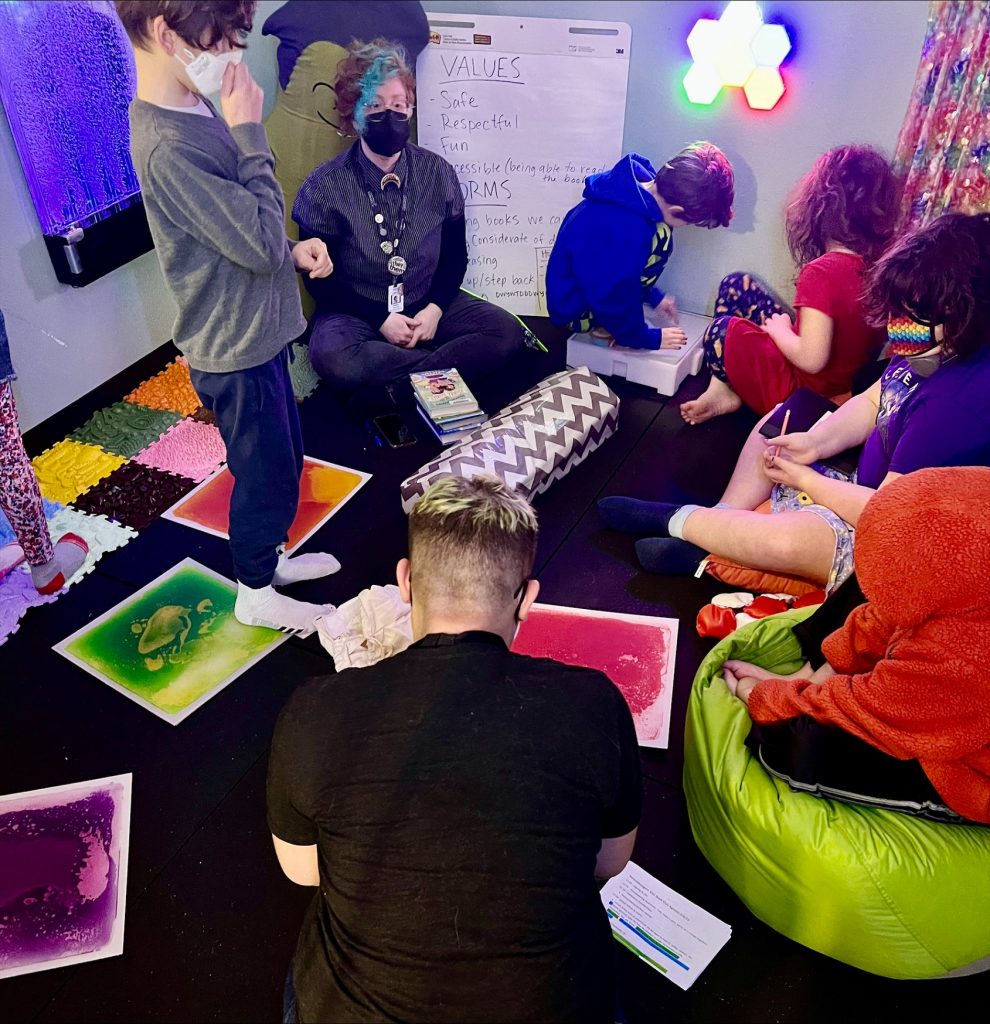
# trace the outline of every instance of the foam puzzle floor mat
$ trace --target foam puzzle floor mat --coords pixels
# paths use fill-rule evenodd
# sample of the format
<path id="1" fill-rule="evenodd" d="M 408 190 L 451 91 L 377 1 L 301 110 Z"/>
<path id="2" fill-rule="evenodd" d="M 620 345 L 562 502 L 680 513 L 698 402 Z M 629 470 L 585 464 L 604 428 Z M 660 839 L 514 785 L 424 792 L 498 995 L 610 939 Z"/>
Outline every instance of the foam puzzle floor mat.
<path id="1" fill-rule="evenodd" d="M 59 442 L 33 460 L 33 466 L 44 498 L 63 503 L 73 502 L 80 495 L 127 461 L 120 456 L 109 454 L 99 447 L 74 440 L 67 439 Z"/>
<path id="2" fill-rule="evenodd" d="M 180 357 L 127 394 L 126 398 L 94 412 L 86 422 L 32 460 L 42 494 L 46 519 L 54 540 L 69 531 L 85 538 L 90 550 L 82 568 L 68 584 L 72 586 L 89 573 L 104 554 L 126 545 L 171 505 L 222 464 L 227 454 L 211 413 L 204 409 L 193 387 L 186 360 Z M 0 580 L 0 643 L 15 630 L 28 609 L 57 599 L 64 590 L 44 598 L 34 590 L 28 570 L 21 568 Z M 17 541 L 6 518 L 0 512 L 0 546 Z"/>
<path id="3" fill-rule="evenodd" d="M 297 400 L 301 401 L 311 396 L 319 384 L 320 379 L 310 360 L 308 346 L 297 342 L 292 345 L 290 351 L 289 371 L 292 384 Z"/>
<path id="4" fill-rule="evenodd" d="M 109 521 L 104 516 L 93 516 L 71 507 L 52 502 L 45 502 L 45 510 L 50 534 L 55 542 L 66 533 L 75 533 L 86 541 L 89 551 L 80 569 L 68 582 L 66 588 L 56 594 L 40 595 L 35 588 L 28 567 L 24 564 L 0 578 L 0 646 L 17 629 L 21 618 L 31 608 L 53 602 L 67 589 L 82 580 L 105 554 L 121 547 L 138 535 L 133 529 Z"/>
<path id="5" fill-rule="evenodd" d="M 125 545 L 192 489 L 224 465 L 227 452 L 212 412 L 204 408 L 192 383 L 187 360 L 180 356 L 127 393 L 123 399 L 93 412 L 85 422 L 32 460 L 53 539 L 71 531 L 83 536 L 91 548 L 85 564 L 69 585 L 87 575 L 103 555 Z M 32 587 L 28 570 L 19 570 L 0 580 L 0 643 L 13 632 L 26 610 L 57 599 L 58 594 L 43 598 Z M 312 395 L 320 383 L 305 345 L 296 342 L 291 348 L 289 367 L 294 392 L 299 402 Z M 17 542 L 5 517 L 0 512 L 0 546 Z"/>
<path id="6" fill-rule="evenodd" d="M 205 479 L 217 469 L 226 459 L 226 448 L 216 425 L 185 418 L 173 426 L 159 439 L 134 457 L 134 462 L 149 467 L 188 478 L 197 483 Z"/>
<path id="7" fill-rule="evenodd" d="M 170 411 L 185 416 L 193 416 L 201 407 L 201 402 L 191 382 L 187 361 L 182 356 L 162 371 L 140 385 L 126 396 L 126 401 L 151 409 Z"/>
<path id="8" fill-rule="evenodd" d="M 0 580 L 0 646 L 18 628 L 20 620 L 29 608 L 53 602 L 58 595 L 40 595 L 35 587 L 29 570 L 18 568 L 9 573 Z"/>
<path id="9" fill-rule="evenodd" d="M 57 510 L 49 521 L 49 529 L 55 541 L 66 533 L 76 533 L 86 541 L 89 551 L 80 571 L 69 580 L 67 586 L 74 586 L 87 574 L 93 570 L 98 562 L 105 554 L 123 547 L 137 536 L 137 532 L 128 526 L 112 521 L 101 515 L 92 515 L 72 506 L 66 506 Z"/>
<path id="10" fill-rule="evenodd" d="M 76 506 L 86 512 L 102 515 L 137 530 L 145 529 L 160 515 L 194 486 L 194 480 L 132 461 L 120 467 L 77 499 Z"/>
<path id="11" fill-rule="evenodd" d="M 131 402 L 121 401 L 107 408 L 98 410 L 84 426 L 69 435 L 72 440 L 99 446 L 108 452 L 126 458 L 132 458 L 160 437 L 181 418 L 179 414 L 165 410 L 149 409 Z"/>

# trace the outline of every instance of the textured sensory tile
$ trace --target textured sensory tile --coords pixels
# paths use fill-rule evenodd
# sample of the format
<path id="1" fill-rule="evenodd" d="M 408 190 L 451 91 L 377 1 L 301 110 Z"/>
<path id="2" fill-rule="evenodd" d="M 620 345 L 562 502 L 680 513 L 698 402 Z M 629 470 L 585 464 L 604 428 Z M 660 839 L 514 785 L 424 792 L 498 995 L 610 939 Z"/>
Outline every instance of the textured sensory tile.
<path id="1" fill-rule="evenodd" d="M 179 358 L 164 370 L 140 385 L 126 396 L 126 401 L 153 409 L 170 411 L 185 415 L 193 415 L 201 406 L 201 402 L 191 382 L 187 360 Z"/>
<path id="2" fill-rule="evenodd" d="M 297 399 L 301 401 L 312 395 L 319 383 L 320 379 L 310 360 L 308 346 L 295 342 L 291 347 L 290 353 L 289 370 L 294 393 Z"/>
<path id="3" fill-rule="evenodd" d="M 124 464 L 126 460 L 117 455 L 108 453 L 96 446 L 65 439 L 32 460 L 43 496 L 50 500 L 64 503 L 71 502 L 83 492 Z"/>
<path id="4" fill-rule="evenodd" d="M 107 517 L 139 531 L 146 527 L 195 485 L 190 479 L 133 462 L 128 462 L 73 503 L 83 511 Z"/>
<path id="5" fill-rule="evenodd" d="M 196 482 L 200 482 L 216 470 L 226 457 L 226 449 L 218 429 L 212 425 L 187 419 L 173 426 L 159 439 L 135 457 L 134 462 L 186 477 Z"/>
<path id="6" fill-rule="evenodd" d="M 74 533 L 82 537 L 87 543 L 89 551 L 81 569 L 69 580 L 67 585 L 71 586 L 78 582 L 95 567 L 96 563 L 106 554 L 125 545 L 138 535 L 134 529 L 110 521 L 106 516 L 89 514 L 75 507 L 67 506 L 59 509 L 49 521 L 49 530 L 55 542 L 66 533 Z"/>
<path id="7" fill-rule="evenodd" d="M 216 424 L 216 419 L 215 414 L 204 406 L 200 406 L 190 417 L 193 421 L 214 425 Z"/>
<path id="8" fill-rule="evenodd" d="M 17 629 L 21 618 L 29 608 L 56 600 L 58 594 L 42 595 L 35 589 L 29 570 L 23 569 L 15 569 L 0 580 L 0 646 Z"/>
<path id="9" fill-rule="evenodd" d="M 182 417 L 177 413 L 163 410 L 150 409 L 130 402 L 122 401 L 96 412 L 85 425 L 68 436 L 73 440 L 98 446 L 109 452 L 130 459 L 156 440 Z"/>

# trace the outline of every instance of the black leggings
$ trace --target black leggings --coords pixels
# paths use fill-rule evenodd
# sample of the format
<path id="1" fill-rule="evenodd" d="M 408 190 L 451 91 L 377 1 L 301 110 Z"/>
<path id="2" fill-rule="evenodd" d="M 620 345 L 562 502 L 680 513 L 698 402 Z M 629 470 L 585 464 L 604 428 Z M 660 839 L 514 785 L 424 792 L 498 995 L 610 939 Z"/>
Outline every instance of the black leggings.
<path id="1" fill-rule="evenodd" d="M 844 801 L 898 811 L 941 822 L 972 824 L 947 807 L 916 759 L 901 760 L 883 752 L 855 736 L 837 727 L 820 723 L 806 715 L 771 725 L 754 725 L 747 742 L 769 773 L 786 781 L 793 789 Z M 829 596 L 819 609 L 793 630 L 806 657 L 815 669 L 826 663 L 820 647 L 827 636 L 842 626 L 851 611 L 866 601 L 854 573 Z"/>
<path id="2" fill-rule="evenodd" d="M 838 727 L 820 723 L 805 715 L 782 723 L 754 726 L 747 743 L 754 749 L 765 769 L 795 789 L 817 796 L 907 813 L 934 821 L 971 824 L 946 806 L 917 761 L 896 759 Z"/>

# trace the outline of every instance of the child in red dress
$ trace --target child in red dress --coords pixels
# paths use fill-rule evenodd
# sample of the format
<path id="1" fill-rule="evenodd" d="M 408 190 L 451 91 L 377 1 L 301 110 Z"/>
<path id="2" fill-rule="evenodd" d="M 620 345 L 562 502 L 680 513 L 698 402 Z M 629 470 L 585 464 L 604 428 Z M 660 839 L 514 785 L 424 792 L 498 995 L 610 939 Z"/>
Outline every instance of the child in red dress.
<path id="1" fill-rule="evenodd" d="M 863 272 L 892 241 L 899 217 L 900 186 L 883 154 L 868 146 L 842 146 L 823 154 L 798 186 L 787 210 L 786 225 L 789 249 L 800 270 L 796 284 L 793 325 L 791 312 L 750 274 L 735 273 L 722 280 L 715 306 L 715 317 L 704 338 L 706 360 L 712 375 L 708 390 L 699 398 L 681 405 L 682 417 L 692 425 L 738 409 L 744 403 L 763 415 L 803 385 L 831 399 L 849 394 L 855 373 L 868 362 L 885 340 L 883 332 L 866 324 L 861 297 Z"/>

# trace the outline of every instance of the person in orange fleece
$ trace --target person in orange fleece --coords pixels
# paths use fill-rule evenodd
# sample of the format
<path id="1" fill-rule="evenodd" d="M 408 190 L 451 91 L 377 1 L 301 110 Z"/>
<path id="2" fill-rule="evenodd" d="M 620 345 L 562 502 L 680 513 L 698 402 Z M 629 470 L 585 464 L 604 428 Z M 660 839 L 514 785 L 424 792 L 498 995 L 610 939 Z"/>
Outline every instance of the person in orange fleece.
<path id="1" fill-rule="evenodd" d="M 979 467 L 923 469 L 894 480 L 870 499 L 858 523 L 855 551 L 856 573 L 867 602 L 855 608 L 841 628 L 826 638 L 821 647 L 827 662 L 814 674 L 808 664 L 791 678 L 782 679 L 746 662 L 727 660 L 723 673 L 730 690 L 748 706 L 762 764 L 794 788 L 824 796 L 893 809 L 945 821 L 990 822 L 990 542 L 990 469 Z"/>

